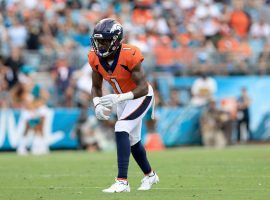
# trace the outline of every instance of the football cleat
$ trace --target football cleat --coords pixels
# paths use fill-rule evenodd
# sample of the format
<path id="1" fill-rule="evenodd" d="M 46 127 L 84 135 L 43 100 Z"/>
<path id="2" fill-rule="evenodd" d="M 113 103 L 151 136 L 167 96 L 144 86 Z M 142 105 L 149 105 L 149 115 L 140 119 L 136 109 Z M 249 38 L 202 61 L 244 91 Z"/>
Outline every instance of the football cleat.
<path id="1" fill-rule="evenodd" d="M 157 184 L 159 182 L 159 178 L 157 174 L 153 171 L 153 174 L 152 175 L 148 175 L 143 178 L 141 182 L 141 186 L 137 189 L 140 190 L 144 190 L 142 191 L 149 190 L 150 190 L 153 184 Z"/>
<path id="2" fill-rule="evenodd" d="M 116 179 L 114 184 L 112 184 L 109 188 L 102 190 L 103 192 L 108 193 L 115 193 L 126 192 L 130 192 L 130 187 L 128 181 L 124 180 L 118 180 Z"/>

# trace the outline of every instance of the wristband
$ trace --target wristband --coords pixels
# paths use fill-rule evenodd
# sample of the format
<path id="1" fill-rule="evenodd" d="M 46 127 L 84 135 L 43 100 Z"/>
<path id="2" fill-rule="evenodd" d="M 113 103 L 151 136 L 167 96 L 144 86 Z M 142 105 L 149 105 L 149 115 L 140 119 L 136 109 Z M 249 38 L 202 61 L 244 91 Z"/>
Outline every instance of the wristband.
<path id="1" fill-rule="evenodd" d="M 94 97 L 93 99 L 94 107 L 96 107 L 99 103 L 99 101 L 100 97 Z"/>
<path id="2" fill-rule="evenodd" d="M 132 93 L 131 91 L 126 93 L 120 94 L 119 95 L 118 99 L 119 101 L 119 102 L 127 100 L 131 100 L 135 98 L 134 97 L 133 91 Z"/>

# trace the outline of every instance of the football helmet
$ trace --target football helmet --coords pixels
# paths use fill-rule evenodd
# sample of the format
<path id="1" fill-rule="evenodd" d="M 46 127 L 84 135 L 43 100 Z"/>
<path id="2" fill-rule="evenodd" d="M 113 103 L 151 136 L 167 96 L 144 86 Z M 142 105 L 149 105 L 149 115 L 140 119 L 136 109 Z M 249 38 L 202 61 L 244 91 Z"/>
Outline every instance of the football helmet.
<path id="1" fill-rule="evenodd" d="M 91 37 L 91 40 L 93 48 L 96 54 L 101 57 L 106 57 L 110 55 L 117 50 L 120 46 L 122 42 L 123 38 L 123 28 L 121 24 L 115 20 L 110 18 L 106 18 L 98 22 L 95 27 Z"/>

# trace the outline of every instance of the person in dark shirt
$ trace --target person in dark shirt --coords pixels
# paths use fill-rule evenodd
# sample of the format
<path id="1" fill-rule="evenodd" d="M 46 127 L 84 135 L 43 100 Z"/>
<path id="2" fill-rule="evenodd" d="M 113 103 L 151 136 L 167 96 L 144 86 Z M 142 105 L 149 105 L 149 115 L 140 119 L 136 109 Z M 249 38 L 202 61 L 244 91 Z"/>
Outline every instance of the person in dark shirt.
<path id="1" fill-rule="evenodd" d="M 40 46 L 40 41 L 41 29 L 38 24 L 34 23 L 35 22 L 30 22 L 30 24 L 28 26 L 28 34 L 26 44 L 28 50 L 38 50 Z"/>
<path id="2" fill-rule="evenodd" d="M 241 135 L 242 125 L 244 125 L 246 129 L 248 136 L 248 140 L 252 140 L 252 137 L 250 129 L 250 114 L 249 112 L 250 100 L 249 96 L 245 87 L 244 86 L 241 90 L 241 95 L 238 99 L 238 110 L 237 114 L 238 118 L 237 125 L 237 141 L 240 142 L 241 140 Z"/>
<path id="3" fill-rule="evenodd" d="M 5 63 L 8 69 L 5 76 L 6 80 L 8 83 L 8 87 L 9 89 L 13 88 L 13 86 L 17 84 L 18 80 L 18 74 L 20 70 L 20 69 L 24 64 L 23 59 L 22 61 L 21 50 L 18 48 L 14 48 L 11 50 L 11 54 L 10 57 L 8 57 Z"/>

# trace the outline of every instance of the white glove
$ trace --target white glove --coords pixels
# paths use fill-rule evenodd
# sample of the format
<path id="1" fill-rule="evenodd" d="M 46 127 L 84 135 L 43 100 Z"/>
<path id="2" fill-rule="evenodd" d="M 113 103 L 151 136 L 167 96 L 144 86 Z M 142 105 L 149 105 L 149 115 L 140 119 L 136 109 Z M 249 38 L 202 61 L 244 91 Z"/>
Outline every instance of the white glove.
<path id="1" fill-rule="evenodd" d="M 134 98 L 134 94 L 131 92 L 127 92 L 129 93 L 117 94 L 112 94 L 106 95 L 102 97 L 99 98 L 99 103 L 104 106 L 106 107 L 110 107 L 110 109 L 114 105 L 122 101 L 126 100 L 130 100 Z"/>
<path id="2" fill-rule="evenodd" d="M 95 97 L 94 99 L 93 97 L 93 101 L 95 108 L 95 112 L 97 119 L 102 120 L 107 120 L 111 117 L 107 114 L 106 116 L 105 112 L 109 113 L 110 111 L 110 109 L 100 104 L 100 97 Z"/>
<path id="3" fill-rule="evenodd" d="M 104 106 L 100 104 L 98 104 L 95 109 L 95 112 L 97 119 L 102 120 L 107 120 L 111 117 L 110 116 L 105 114 L 104 112 L 110 112 L 110 109 L 105 107 L 106 106 Z"/>
<path id="4" fill-rule="evenodd" d="M 110 95 L 106 95 L 100 98 L 100 104 L 106 107 L 113 107 L 113 105 L 117 104 L 119 101 L 119 95 L 115 94 L 108 94 Z"/>

